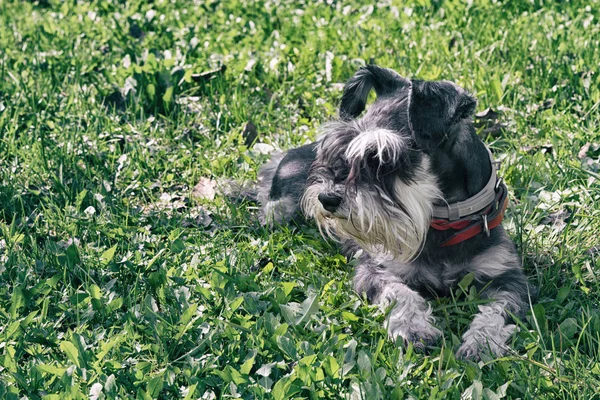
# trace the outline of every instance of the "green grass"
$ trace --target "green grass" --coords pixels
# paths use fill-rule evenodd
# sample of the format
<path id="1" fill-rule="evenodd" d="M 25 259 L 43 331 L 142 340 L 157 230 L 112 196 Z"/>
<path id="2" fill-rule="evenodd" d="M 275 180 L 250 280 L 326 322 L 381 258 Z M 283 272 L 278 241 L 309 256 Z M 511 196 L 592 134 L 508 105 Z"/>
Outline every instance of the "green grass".
<path id="1" fill-rule="evenodd" d="M 599 246 L 600 94 L 600 6 L 599 2 L 475 1 L 470 7 L 459 1 L 373 2 L 218 1 L 172 2 L 22 2 L 2 0 L 0 10 L 0 398 L 230 398 L 392 398 L 454 398 L 593 399 L 600 385 Z M 193 199 L 191 190 L 201 178 L 252 179 L 266 159 L 242 133 L 248 120 L 256 124 L 259 142 L 285 149 L 314 139 L 319 124 L 335 116 L 341 83 L 370 59 L 410 77 L 453 80 L 477 94 L 480 112 L 489 107 L 500 111 L 505 128 L 485 140 L 504 161 L 501 170 L 511 190 L 512 202 L 505 224 L 518 246 L 531 282 L 540 287 L 540 296 L 512 341 L 514 355 L 478 363 L 455 360 L 454 353 L 477 305 L 476 295 L 467 288 L 433 304 L 445 339 L 427 355 L 388 341 L 383 324 L 385 315 L 351 290 L 352 266 L 310 226 L 287 226 L 269 232 L 259 227 L 249 206 Z M 198 76 L 226 65 L 226 71 Z"/>

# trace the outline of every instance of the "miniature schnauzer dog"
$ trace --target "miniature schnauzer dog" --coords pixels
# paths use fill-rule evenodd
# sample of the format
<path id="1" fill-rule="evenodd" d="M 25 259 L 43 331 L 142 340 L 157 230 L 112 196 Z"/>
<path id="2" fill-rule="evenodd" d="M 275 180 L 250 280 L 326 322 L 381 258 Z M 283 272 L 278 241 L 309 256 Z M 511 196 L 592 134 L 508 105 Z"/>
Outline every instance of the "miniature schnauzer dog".
<path id="1" fill-rule="evenodd" d="M 342 243 L 343 254 L 358 258 L 354 283 L 357 292 L 366 294 L 369 301 L 391 309 L 386 321 L 389 336 L 394 340 L 399 337 L 419 348 L 434 344 L 442 334 L 435 324 L 428 298 L 448 294 L 466 274 L 472 273 L 476 286 L 489 302 L 481 306 L 464 335 L 457 357 L 479 359 L 484 352 L 498 357 L 507 350 L 506 343 L 515 327 L 511 322 L 512 316 L 523 316 L 528 304 L 529 288 L 515 246 L 500 224 L 507 205 L 507 189 L 496 174 L 496 166 L 490 152 L 476 134 L 472 121 L 477 100 L 462 88 L 448 81 L 407 80 L 391 69 L 369 65 L 360 69 L 345 85 L 339 112 L 339 119 L 324 125 L 317 141 L 275 156 L 260 170 L 256 196 L 261 206 L 259 218 L 265 224 L 281 223 L 302 215 L 315 221 L 322 234 Z M 362 117 L 369 92 L 374 88 L 377 98 Z"/>

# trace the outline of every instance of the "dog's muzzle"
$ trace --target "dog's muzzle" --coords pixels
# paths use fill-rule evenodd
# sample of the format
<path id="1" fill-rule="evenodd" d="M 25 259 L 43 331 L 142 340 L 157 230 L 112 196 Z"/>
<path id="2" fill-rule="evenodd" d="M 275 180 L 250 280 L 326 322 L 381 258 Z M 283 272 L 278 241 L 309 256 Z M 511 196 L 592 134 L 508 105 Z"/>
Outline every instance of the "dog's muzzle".
<path id="1" fill-rule="evenodd" d="M 342 198 L 334 194 L 329 194 L 321 193 L 318 195 L 318 199 L 322 205 L 325 210 L 334 213 L 342 202 Z"/>

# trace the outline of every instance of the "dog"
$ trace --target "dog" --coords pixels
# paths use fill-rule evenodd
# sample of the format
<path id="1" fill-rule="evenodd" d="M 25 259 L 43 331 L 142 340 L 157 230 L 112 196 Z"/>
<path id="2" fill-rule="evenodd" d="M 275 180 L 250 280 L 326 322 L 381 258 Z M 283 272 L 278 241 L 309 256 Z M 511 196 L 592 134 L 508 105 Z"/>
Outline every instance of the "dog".
<path id="1" fill-rule="evenodd" d="M 476 105 L 475 97 L 459 86 L 449 81 L 408 80 L 392 70 L 373 65 L 364 66 L 345 84 L 337 120 L 324 124 L 316 142 L 275 155 L 259 170 L 256 197 L 260 205 L 259 218 L 262 224 L 270 226 L 299 218 L 314 219 L 322 234 L 341 243 L 343 255 L 357 258 L 354 287 L 372 303 L 391 308 L 386 320 L 389 337 L 394 340 L 399 338 L 421 350 L 436 343 L 443 333 L 436 327 L 428 297 L 448 295 L 466 274 L 472 274 L 477 288 L 488 303 L 481 305 L 464 335 L 456 356 L 465 359 L 480 359 L 484 353 L 498 357 L 507 352 L 507 342 L 515 328 L 511 317 L 523 317 L 530 300 L 530 290 L 515 246 L 500 224 L 508 203 L 506 187 L 497 175 L 497 166 L 490 151 L 477 136 L 472 120 Z M 364 114 L 367 98 L 373 88 L 377 99 Z"/>

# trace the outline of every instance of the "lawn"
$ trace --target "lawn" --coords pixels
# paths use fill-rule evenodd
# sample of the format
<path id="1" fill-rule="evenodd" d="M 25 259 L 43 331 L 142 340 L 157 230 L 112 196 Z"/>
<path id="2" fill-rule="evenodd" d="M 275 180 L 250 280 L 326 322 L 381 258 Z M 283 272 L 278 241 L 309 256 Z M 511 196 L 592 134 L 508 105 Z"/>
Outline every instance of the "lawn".
<path id="1" fill-rule="evenodd" d="M 600 269 L 595 261 L 600 252 L 600 127 L 600 2 L 596 1 L 434 1 L 396 2 L 252 0 L 212 1 L 0 1 L 0 399 L 218 398 L 485 399 L 592 399 L 600 386 Z M 517 244 L 531 283 L 539 288 L 539 297 L 511 340 L 513 351 L 502 358 L 475 362 L 456 360 L 454 354 L 477 306 L 477 293 L 465 284 L 451 296 L 432 303 L 444 339 L 426 354 L 390 341 L 383 326 L 386 314 L 352 291 L 352 265 L 311 224 L 282 226 L 270 231 L 259 226 L 253 204 L 231 204 L 212 191 L 215 180 L 252 180 L 272 149 L 286 149 L 315 139 L 319 125 L 336 116 L 343 82 L 367 61 L 395 69 L 407 77 L 453 80 L 479 97 L 477 124 L 481 135 L 502 162 L 501 172 L 512 193 L 505 226 Z"/>

